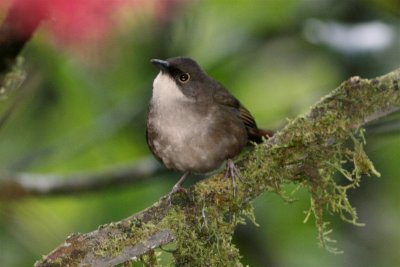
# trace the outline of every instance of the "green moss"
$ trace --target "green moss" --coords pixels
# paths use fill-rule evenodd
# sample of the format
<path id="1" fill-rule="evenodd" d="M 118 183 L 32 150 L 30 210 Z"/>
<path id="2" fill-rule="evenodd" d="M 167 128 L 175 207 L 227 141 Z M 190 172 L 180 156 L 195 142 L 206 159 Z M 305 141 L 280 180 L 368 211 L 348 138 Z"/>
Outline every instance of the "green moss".
<path id="1" fill-rule="evenodd" d="M 364 151 L 365 138 L 361 129 L 353 136 L 353 131 L 364 122 L 366 118 L 381 108 L 383 104 L 380 96 L 376 96 L 376 92 L 369 82 L 355 77 L 344 83 L 330 95 L 326 97 L 316 104 L 306 116 L 301 116 L 290 122 L 282 131 L 277 133 L 272 141 L 265 144 L 256 146 L 243 163 L 245 176 L 249 178 L 245 182 L 249 191 L 243 194 L 252 198 L 264 191 L 275 192 L 287 200 L 291 200 L 285 193 L 283 189 L 285 184 L 294 183 L 301 187 L 305 187 L 310 193 L 310 207 L 306 220 L 312 215 L 315 219 L 320 244 L 333 252 L 339 252 L 329 244 L 336 242 L 328 236 L 332 231 L 328 228 L 329 224 L 324 218 L 325 212 L 338 214 L 343 220 L 359 226 L 356 209 L 350 203 L 347 196 L 348 190 L 358 187 L 363 174 L 380 176 Z M 348 182 L 343 183 L 335 174 L 340 173 Z M 343 169 L 343 164 L 353 164 L 352 170 Z M 353 140 L 353 146 L 348 145 L 347 139 Z M 359 99 L 367 99 L 367 101 L 359 101 Z"/>
<path id="2" fill-rule="evenodd" d="M 150 252 L 146 254 L 141 256 L 140 259 L 140 260 L 144 267 L 155 267 L 159 266 L 159 260 L 157 256 L 155 251 L 153 250 L 150 251 Z"/>
<path id="3" fill-rule="evenodd" d="M 227 209 L 227 206 L 220 208 L 210 204 L 206 201 L 200 201 L 191 206 L 173 209 L 172 215 L 166 222 L 174 230 L 176 237 L 176 250 L 174 254 L 175 262 L 177 266 L 241 266 L 239 261 L 240 257 L 238 249 L 232 243 L 232 237 L 235 226 L 238 222 L 238 211 Z"/>

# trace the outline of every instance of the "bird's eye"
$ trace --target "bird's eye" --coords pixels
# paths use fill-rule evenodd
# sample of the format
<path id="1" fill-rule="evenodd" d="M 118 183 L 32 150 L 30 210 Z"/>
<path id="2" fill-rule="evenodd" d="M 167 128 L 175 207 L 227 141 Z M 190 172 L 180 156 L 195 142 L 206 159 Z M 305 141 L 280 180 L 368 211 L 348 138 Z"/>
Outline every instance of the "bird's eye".
<path id="1" fill-rule="evenodd" d="M 186 83 L 188 80 L 189 82 L 190 76 L 188 73 L 184 73 L 179 75 L 179 79 L 182 83 Z"/>

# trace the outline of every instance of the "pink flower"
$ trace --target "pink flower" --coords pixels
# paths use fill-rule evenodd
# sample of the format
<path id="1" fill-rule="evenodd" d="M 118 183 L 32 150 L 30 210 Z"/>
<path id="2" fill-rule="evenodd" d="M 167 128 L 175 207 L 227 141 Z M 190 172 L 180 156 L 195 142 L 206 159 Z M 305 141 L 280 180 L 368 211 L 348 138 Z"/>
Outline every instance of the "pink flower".
<path id="1" fill-rule="evenodd" d="M 132 8 L 139 1 L 129 0 L 45 0 L 39 0 L 47 11 L 48 17 L 49 19 L 46 25 L 57 41 L 63 43 L 82 43 L 100 40 L 108 36 L 113 29 L 116 23 L 116 15 L 123 7 L 128 8 Z"/>
<path id="2" fill-rule="evenodd" d="M 153 0 L 0 0 L 0 12 L 6 13 L 10 6 L 13 6 L 13 24 L 18 24 L 18 29 L 21 35 L 30 33 L 37 23 L 38 20 L 44 20 L 40 26 L 45 29 L 47 33 L 50 33 L 50 37 L 58 43 L 64 45 L 77 45 L 92 42 L 101 41 L 112 33 L 117 30 L 119 16 L 122 12 L 134 16 L 145 10 L 150 11 L 150 13 L 161 23 L 167 22 L 181 7 L 185 0 L 161 0 L 157 1 Z"/>

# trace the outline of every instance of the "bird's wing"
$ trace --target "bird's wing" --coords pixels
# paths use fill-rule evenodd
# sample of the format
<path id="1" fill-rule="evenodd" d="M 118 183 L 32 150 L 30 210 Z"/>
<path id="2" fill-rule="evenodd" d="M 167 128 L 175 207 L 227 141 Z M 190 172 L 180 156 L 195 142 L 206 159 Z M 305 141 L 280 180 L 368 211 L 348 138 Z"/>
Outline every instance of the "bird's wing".
<path id="1" fill-rule="evenodd" d="M 239 109 L 239 118 L 242 120 L 246 127 L 250 128 L 251 129 L 258 129 L 257 125 L 255 121 L 255 120 L 251 114 L 244 106 L 240 104 Z"/>
<path id="2" fill-rule="evenodd" d="M 258 143 L 262 141 L 261 135 L 256 123 L 253 117 L 249 111 L 233 96 L 223 87 L 221 86 L 215 90 L 214 99 L 217 103 L 225 106 L 232 107 L 237 113 L 237 115 L 245 125 L 248 135 L 250 141 L 253 141 Z"/>

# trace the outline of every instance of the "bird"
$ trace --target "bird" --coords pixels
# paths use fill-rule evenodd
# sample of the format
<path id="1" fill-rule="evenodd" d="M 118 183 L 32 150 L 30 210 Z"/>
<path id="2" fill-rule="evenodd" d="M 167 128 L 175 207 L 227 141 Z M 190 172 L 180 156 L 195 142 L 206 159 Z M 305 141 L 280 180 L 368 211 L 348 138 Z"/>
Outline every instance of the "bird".
<path id="1" fill-rule="evenodd" d="M 258 143 L 262 142 L 263 138 L 272 136 L 272 131 L 259 129 L 251 113 L 220 83 L 207 74 L 196 61 L 189 57 L 179 57 L 164 60 L 151 58 L 150 62 L 159 67 L 160 71 L 153 82 L 152 94 L 148 109 L 146 127 L 146 138 L 148 146 L 155 157 L 169 169 L 176 170 L 185 173 L 173 187 L 170 194 L 183 190 L 182 184 L 190 174 L 203 174 L 216 170 L 226 161 L 226 168 L 225 177 L 231 176 L 234 195 L 236 191 L 236 177 L 240 177 L 233 160 L 243 149 L 247 145 L 252 142 Z"/>

